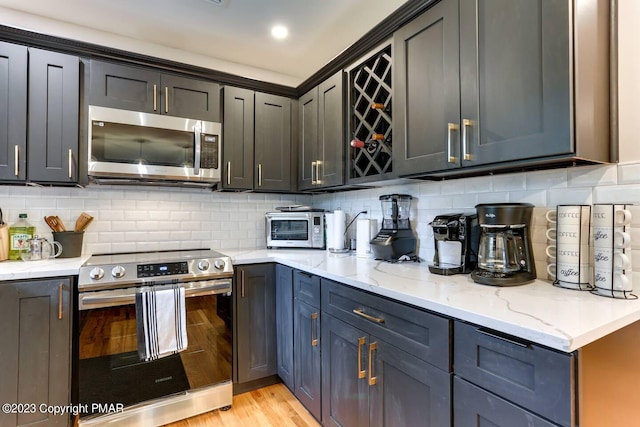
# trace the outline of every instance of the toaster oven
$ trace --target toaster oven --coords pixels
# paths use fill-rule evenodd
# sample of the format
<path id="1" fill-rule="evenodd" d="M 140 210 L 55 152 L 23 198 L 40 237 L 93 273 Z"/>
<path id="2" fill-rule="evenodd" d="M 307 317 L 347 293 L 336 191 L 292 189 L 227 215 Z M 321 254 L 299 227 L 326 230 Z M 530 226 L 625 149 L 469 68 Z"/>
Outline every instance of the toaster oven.
<path id="1" fill-rule="evenodd" d="M 266 214 L 266 244 L 267 248 L 299 248 L 324 249 L 326 244 L 325 233 L 324 212 L 270 212 Z"/>

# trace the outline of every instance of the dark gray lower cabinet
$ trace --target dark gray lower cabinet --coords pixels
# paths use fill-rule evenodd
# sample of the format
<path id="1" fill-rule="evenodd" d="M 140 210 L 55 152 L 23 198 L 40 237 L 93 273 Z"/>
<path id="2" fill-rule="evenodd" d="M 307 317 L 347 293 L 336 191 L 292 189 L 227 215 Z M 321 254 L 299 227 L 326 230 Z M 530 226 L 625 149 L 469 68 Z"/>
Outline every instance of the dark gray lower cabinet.
<path id="1" fill-rule="evenodd" d="M 69 416 L 54 415 L 38 409 L 40 404 L 64 406 L 70 404 L 71 322 L 71 290 L 72 282 L 70 278 L 57 278 L 48 280 L 7 282 L 0 282 L 0 343 L 0 402 L 11 404 L 28 404 L 25 410 L 8 413 L 4 411 L 0 412 L 0 426 L 68 426 Z"/>
<path id="2" fill-rule="evenodd" d="M 479 427 L 483 426 L 500 427 L 526 426 L 531 427 L 552 427 L 556 425 L 501 398 L 455 376 L 453 388 L 454 410 L 453 416 L 455 427 Z"/>
<path id="3" fill-rule="evenodd" d="M 234 285 L 233 298 L 235 302 L 234 323 L 234 341 L 235 347 L 234 382 L 241 383 L 262 379 L 277 373 L 276 331 L 276 305 L 275 268 L 273 264 L 257 264 L 237 267 Z"/>
<path id="4" fill-rule="evenodd" d="M 295 395 L 316 419 L 321 419 L 321 382 L 320 321 L 320 309 L 297 299 L 294 303 L 295 380 Z"/>
<path id="5" fill-rule="evenodd" d="M 322 420 L 324 426 L 332 426 L 353 427 L 369 425 L 369 386 L 367 380 L 367 342 L 368 335 L 361 330 L 324 313 L 322 327 Z"/>
<path id="6" fill-rule="evenodd" d="M 279 264 L 275 266 L 276 276 L 276 320 L 277 342 L 277 373 L 284 383 L 290 390 L 294 390 L 294 314 L 293 305 L 294 301 L 293 296 L 293 269 Z"/>

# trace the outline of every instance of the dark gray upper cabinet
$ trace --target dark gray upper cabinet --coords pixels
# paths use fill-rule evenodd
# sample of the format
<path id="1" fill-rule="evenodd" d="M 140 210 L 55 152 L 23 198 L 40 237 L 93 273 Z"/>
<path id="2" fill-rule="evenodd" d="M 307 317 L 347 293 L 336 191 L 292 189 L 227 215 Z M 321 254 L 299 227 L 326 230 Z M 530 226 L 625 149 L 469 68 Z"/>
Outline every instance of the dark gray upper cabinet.
<path id="1" fill-rule="evenodd" d="M 223 184 L 225 189 L 252 189 L 254 180 L 253 166 L 254 162 L 254 91 L 227 86 L 223 88 L 223 157 L 224 169 Z"/>
<path id="2" fill-rule="evenodd" d="M 294 325 L 293 327 L 294 316 L 293 303 L 294 305 L 293 288 L 293 269 L 279 264 L 276 264 L 276 310 L 277 350 L 277 371 L 278 375 L 289 389 L 293 391 L 294 387 Z"/>
<path id="3" fill-rule="evenodd" d="M 9 282 L 0 283 L 0 321 L 3 326 L 0 332 L 0 370 L 2 374 L 2 387 L 0 387 L 0 399 L 3 403 L 40 404 L 66 406 L 70 403 L 71 330 L 71 281 L 68 277 L 48 280 Z M 68 416 L 62 416 L 40 411 L 36 407 L 34 411 L 23 411 L 19 413 L 8 413 L 3 410 L 0 414 L 0 426 L 67 426 L 70 420 Z"/>
<path id="4" fill-rule="evenodd" d="M 401 175 L 418 175 L 436 172 L 447 175 L 447 170 L 488 166 L 505 168 L 516 163 L 558 161 L 572 157 L 579 157 L 594 161 L 608 161 L 607 126 L 603 117 L 608 117 L 608 91 L 600 87 L 607 79 L 606 71 L 601 72 L 606 52 L 595 44 L 588 53 L 585 39 L 574 35 L 588 27 L 606 37 L 606 26 L 592 25 L 603 7 L 588 8 L 567 0 L 533 0 L 528 2 L 443 0 L 394 33 L 394 134 L 394 168 Z M 577 140 L 575 127 L 584 113 L 594 118 L 595 124 L 584 124 L 592 129 Z M 589 69 L 587 91 L 579 90 L 577 75 L 581 69 Z M 580 62 L 574 67 L 572 53 L 583 48 L 585 55 L 574 53 Z M 595 143 L 588 133 L 594 133 L 604 137 Z M 581 102 L 579 96 L 592 97 L 586 102 Z M 583 7 L 586 13 L 576 10 Z"/>
<path id="5" fill-rule="evenodd" d="M 235 288 L 233 294 L 235 302 L 234 327 L 234 352 L 236 361 L 234 365 L 235 377 L 235 382 L 244 383 L 277 374 L 276 323 L 275 312 L 276 306 L 275 270 L 273 264 L 260 264 L 256 265 L 237 267 L 236 272 Z"/>
<path id="6" fill-rule="evenodd" d="M 345 154 L 344 95 L 344 73 L 340 71 L 303 96 L 299 100 L 299 112 L 300 126 L 298 187 L 302 190 L 318 189 L 340 185 L 344 184 L 345 168 Z"/>
<path id="7" fill-rule="evenodd" d="M 26 180 L 27 126 L 27 92 L 28 56 L 26 47 L 0 41 L 0 181 L 22 181 Z"/>
<path id="8" fill-rule="evenodd" d="M 108 62 L 92 60 L 90 66 L 89 104 L 151 113 L 166 114 L 174 116 L 218 122 L 220 121 L 219 85 L 215 83 L 168 74 L 161 74 L 156 70 L 129 66 Z"/>
<path id="9" fill-rule="evenodd" d="M 261 93 L 255 93 L 255 162 L 256 172 L 254 176 L 254 189 L 259 190 L 282 191 L 292 191 L 292 125 L 294 121 L 293 116 L 292 101 L 285 97 Z"/>
<path id="10" fill-rule="evenodd" d="M 297 118 L 294 100 L 284 97 L 256 92 L 227 86 L 223 90 L 224 119 L 223 124 L 223 147 L 224 165 L 223 188 L 235 190 L 292 191 L 294 181 L 293 175 L 293 136 Z"/>
<path id="11" fill-rule="evenodd" d="M 28 142 L 28 179 L 32 181 L 69 183 L 78 182 L 79 106 L 80 93 L 79 66 L 79 57 L 37 49 L 29 48 Z"/>

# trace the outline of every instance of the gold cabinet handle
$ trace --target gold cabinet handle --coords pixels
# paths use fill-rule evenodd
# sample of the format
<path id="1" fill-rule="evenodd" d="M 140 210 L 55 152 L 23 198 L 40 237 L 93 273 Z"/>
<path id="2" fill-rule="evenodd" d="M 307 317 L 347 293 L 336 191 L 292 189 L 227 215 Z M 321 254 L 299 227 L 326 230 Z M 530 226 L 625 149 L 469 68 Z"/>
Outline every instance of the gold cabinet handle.
<path id="1" fill-rule="evenodd" d="M 153 111 L 157 111 L 157 86 L 155 83 L 153 86 Z"/>
<path id="2" fill-rule="evenodd" d="M 361 379 L 366 378 L 366 370 L 362 370 L 362 356 L 361 352 L 362 346 L 364 346 L 366 342 L 365 337 L 362 337 L 358 338 L 358 344 L 357 342 L 358 348 L 358 379 Z"/>
<path id="3" fill-rule="evenodd" d="M 467 129 L 473 126 L 473 122 L 468 119 L 463 119 L 462 136 L 463 143 L 462 146 L 462 156 L 464 160 L 468 161 L 472 161 L 472 156 L 469 149 L 469 143 Z"/>
<path id="4" fill-rule="evenodd" d="M 316 162 L 316 184 L 319 185 L 321 184 L 321 181 L 319 177 L 320 175 L 320 168 L 322 165 L 322 161 L 318 160 Z"/>
<path id="5" fill-rule="evenodd" d="M 314 347 L 318 345 L 318 339 L 313 337 L 317 337 L 317 326 L 316 328 L 317 321 L 319 316 L 317 312 L 315 312 L 311 314 L 311 346 Z"/>
<path id="6" fill-rule="evenodd" d="M 227 164 L 227 185 L 230 185 L 231 183 L 231 161 L 228 161 Z"/>
<path id="7" fill-rule="evenodd" d="M 58 311 L 58 318 L 60 321 L 63 317 L 63 295 L 64 285 L 60 283 L 59 288 L 59 292 Z"/>
<path id="8" fill-rule="evenodd" d="M 169 89 L 167 85 L 165 88 L 165 113 L 168 113 L 169 111 Z"/>
<path id="9" fill-rule="evenodd" d="M 385 322 L 386 321 L 382 318 L 375 317 L 365 313 L 362 309 L 354 309 L 353 312 L 354 313 L 370 321 L 381 324 Z"/>
<path id="10" fill-rule="evenodd" d="M 457 160 L 455 156 L 453 156 L 453 150 L 452 143 L 453 145 L 452 134 L 453 132 L 458 130 L 458 125 L 454 123 L 448 123 L 447 144 L 447 153 L 448 163 L 456 163 Z"/>
<path id="11" fill-rule="evenodd" d="M 244 270 L 240 270 L 241 272 L 241 297 L 244 298 L 245 296 L 245 272 Z"/>
<path id="12" fill-rule="evenodd" d="M 377 382 L 377 376 L 373 376 L 372 374 L 373 370 L 373 352 L 377 350 L 377 344 L 376 342 L 369 344 L 369 375 L 368 382 L 369 386 L 374 386 Z"/>
<path id="13" fill-rule="evenodd" d="M 317 168 L 317 164 L 314 160 L 314 162 L 311 162 L 311 184 L 316 186 L 317 182 L 314 178 L 314 175 L 318 173 L 316 172 L 314 172 L 314 168 Z"/>
<path id="14" fill-rule="evenodd" d="M 69 149 L 68 152 L 68 164 L 69 162 L 68 169 L 68 175 L 70 179 L 74 176 L 72 174 L 73 158 L 73 154 L 72 149 Z"/>
<path id="15" fill-rule="evenodd" d="M 15 145 L 14 152 L 14 175 L 17 176 L 19 175 L 19 146 L 17 145 Z"/>
<path id="16" fill-rule="evenodd" d="M 262 187 L 262 165 L 260 164 L 258 164 L 258 186 L 261 187 Z"/>

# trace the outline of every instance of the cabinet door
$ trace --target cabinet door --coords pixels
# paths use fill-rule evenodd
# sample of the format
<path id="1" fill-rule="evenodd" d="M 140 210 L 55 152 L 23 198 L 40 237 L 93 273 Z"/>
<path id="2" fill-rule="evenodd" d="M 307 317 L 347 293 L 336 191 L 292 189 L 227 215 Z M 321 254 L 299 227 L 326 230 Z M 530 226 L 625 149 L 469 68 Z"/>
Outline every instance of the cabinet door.
<path id="1" fill-rule="evenodd" d="M 21 181 L 26 179 L 26 160 L 27 112 L 27 47 L 8 43 L 0 42 L 0 180 Z"/>
<path id="2" fill-rule="evenodd" d="M 237 336 L 237 348 L 233 350 L 237 356 L 237 382 L 241 383 L 264 378 L 277 373 L 276 329 L 275 311 L 276 307 L 275 290 L 275 272 L 273 264 L 258 265 L 237 267 L 238 278 L 235 293 L 237 314 L 235 329 Z"/>
<path id="3" fill-rule="evenodd" d="M 295 395 L 316 419 L 321 419 L 321 382 L 320 323 L 320 310 L 296 298 L 294 302 L 294 309 L 295 315 L 294 319 L 295 379 Z"/>
<path id="4" fill-rule="evenodd" d="M 318 130 L 317 165 L 318 187 L 336 186 L 344 183 L 346 142 L 344 128 L 344 109 L 343 105 L 344 79 L 344 73 L 340 71 L 319 85 L 318 92 Z"/>
<path id="5" fill-rule="evenodd" d="M 368 370 L 367 361 L 368 335 L 360 330 L 330 316 L 325 314 L 322 319 L 321 347 L 322 351 L 322 420 L 324 426 L 360 427 L 369 425 L 369 388 L 366 377 Z"/>
<path id="6" fill-rule="evenodd" d="M 79 57 L 37 49 L 29 48 L 28 142 L 28 180 L 67 183 L 78 182 L 79 109 Z"/>
<path id="7" fill-rule="evenodd" d="M 3 326 L 0 332 L 0 370 L 1 374 L 0 401 L 4 403 L 28 403 L 66 406 L 70 403 L 71 325 L 71 281 L 67 278 L 49 280 L 24 282 L 8 282 L 0 283 L 0 322 Z M 0 426 L 67 426 L 69 421 L 68 416 L 55 415 L 39 411 L 37 405 L 34 412 L 15 414 L 0 412 Z"/>
<path id="8" fill-rule="evenodd" d="M 255 169 L 254 188 L 258 190 L 291 191 L 291 184 L 292 115 L 290 98 L 261 93 L 255 93 Z"/>
<path id="9" fill-rule="evenodd" d="M 223 152 L 225 176 L 223 178 L 223 187 L 230 189 L 253 189 L 254 176 L 253 172 L 254 158 L 254 92 L 246 89 L 230 87 L 225 87 L 223 95 L 224 99 L 223 142 Z"/>
<path id="10" fill-rule="evenodd" d="M 441 370 L 373 336 L 367 347 L 368 351 L 369 366 L 373 366 L 373 371 L 368 372 L 371 396 L 370 405 L 370 418 L 372 426 L 388 427 L 403 426 L 451 426 L 451 374 Z"/>
<path id="11" fill-rule="evenodd" d="M 113 63 L 92 60 L 90 66 L 90 89 L 89 104 L 114 108 L 153 113 L 159 113 L 161 106 L 160 94 L 161 90 L 160 81 L 160 74 L 152 70 L 121 65 Z"/>
<path id="12" fill-rule="evenodd" d="M 172 116 L 177 116 L 192 119 L 197 119 L 214 122 L 220 122 L 220 86 L 216 83 L 208 82 L 200 80 L 170 75 L 161 75 L 162 92 L 161 97 L 162 101 L 161 112 Z"/>
<path id="13" fill-rule="evenodd" d="M 394 133 L 393 154 L 393 169 L 400 175 L 447 169 L 460 166 L 459 141 L 459 133 L 456 129 L 460 120 L 458 0 L 446 0 L 440 2 L 396 32 L 393 37 L 394 73 L 393 81 L 394 93 L 393 128 Z"/>
<path id="14" fill-rule="evenodd" d="M 298 189 L 302 190 L 314 188 L 317 179 L 318 125 L 318 88 L 316 87 L 302 96 L 299 100 L 298 104 L 299 112 L 298 116 L 300 121 L 298 180 Z"/>
<path id="15" fill-rule="evenodd" d="M 522 426 L 535 427 L 552 427 L 556 425 L 501 398 L 463 380 L 458 377 L 454 377 L 453 386 L 453 415 L 455 427 L 487 426 L 504 427 Z"/>
<path id="16" fill-rule="evenodd" d="M 277 264 L 275 268 L 276 270 L 276 305 L 277 357 L 277 373 L 288 388 L 294 391 L 294 314 L 293 305 L 294 301 L 293 292 L 293 270 L 289 267 Z"/>
<path id="17" fill-rule="evenodd" d="M 570 153 L 574 151 L 570 105 L 570 25 L 569 0 L 535 0 L 520 2 L 505 0 L 483 1 L 460 1 L 460 70 L 462 134 L 468 140 L 470 161 L 463 161 L 463 165 L 482 164 Z"/>

